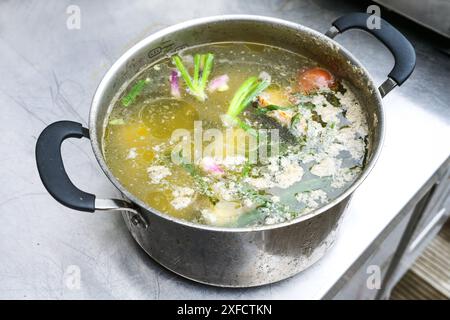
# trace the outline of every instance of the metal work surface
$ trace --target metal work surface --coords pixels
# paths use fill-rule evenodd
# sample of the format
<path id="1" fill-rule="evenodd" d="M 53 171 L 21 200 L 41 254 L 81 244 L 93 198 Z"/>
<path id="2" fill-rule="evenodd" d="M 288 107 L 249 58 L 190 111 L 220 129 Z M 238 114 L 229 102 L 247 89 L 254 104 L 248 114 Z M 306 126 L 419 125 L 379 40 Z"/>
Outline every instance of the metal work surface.
<path id="1" fill-rule="evenodd" d="M 335 245 L 324 258 L 312 267 L 293 278 L 271 285 L 249 289 L 223 289 L 197 284 L 169 272 L 150 259 L 132 239 L 119 213 L 79 213 L 63 207 L 50 197 L 40 182 L 35 165 L 34 150 L 37 136 L 48 123 L 64 119 L 78 121 L 86 125 L 92 96 L 103 75 L 116 59 L 136 42 L 155 31 L 175 23 L 198 17 L 222 14 L 252 14 L 272 16 L 303 24 L 324 33 L 335 18 L 345 13 L 365 9 L 342 1 L 242 1 L 234 0 L 210 1 L 206 7 L 202 1 L 55 1 L 42 2 L 34 1 L 6 2 L 0 3 L 0 69 L 1 137 L 2 145 L 0 175 L 0 298 L 78 299 L 82 298 L 121 299 L 175 299 L 258 298 L 317 299 L 325 295 L 448 157 L 450 153 L 450 116 L 448 83 L 450 71 L 450 59 L 421 37 L 417 30 L 401 29 L 414 44 L 417 54 L 417 70 L 402 87 L 396 88 L 383 99 L 387 123 L 385 144 L 378 162 L 371 174 L 356 192 L 345 216 Z M 117 196 L 117 192 L 97 165 L 88 140 L 70 142 L 63 145 L 63 156 L 69 175 L 78 187 L 103 197 Z M 362 32 L 351 31 L 335 39 L 352 52 L 367 68 L 379 84 L 384 81 L 394 62 L 390 54 L 379 42 Z M 66 12 L 69 5 L 77 5 L 81 11 L 81 29 L 68 30 L 66 22 L 69 16 Z"/>

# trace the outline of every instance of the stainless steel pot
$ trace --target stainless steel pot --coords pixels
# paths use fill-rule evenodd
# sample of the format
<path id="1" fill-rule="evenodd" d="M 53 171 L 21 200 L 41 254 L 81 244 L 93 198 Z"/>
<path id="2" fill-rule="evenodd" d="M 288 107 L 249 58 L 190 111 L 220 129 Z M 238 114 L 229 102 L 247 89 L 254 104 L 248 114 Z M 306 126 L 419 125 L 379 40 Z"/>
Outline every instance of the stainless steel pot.
<path id="1" fill-rule="evenodd" d="M 40 176 L 49 193 L 63 205 L 81 211 L 112 210 L 121 211 L 132 236 L 151 257 L 170 270 L 189 279 L 217 286 L 242 287 L 262 285 L 288 278 L 303 270 L 321 258 L 334 242 L 340 219 L 354 191 L 367 176 L 374 165 L 381 148 L 384 132 L 384 116 L 381 98 L 394 87 L 404 82 L 414 69 L 415 53 L 410 43 L 399 32 L 382 19 L 380 29 L 368 29 L 366 25 L 368 15 L 354 12 L 335 21 L 332 28 L 324 35 L 301 25 L 277 19 L 258 16 L 219 16 L 190 21 L 165 29 L 146 38 L 127 51 L 111 68 L 103 78 L 92 101 L 89 130 L 74 122 L 62 121 L 51 124 L 42 133 L 37 141 L 36 152 L 37 164 Z M 196 224 L 172 217 L 150 207 L 138 199 L 120 184 L 106 165 L 102 151 L 102 140 L 106 119 L 114 97 L 142 68 L 163 57 L 185 47 L 206 43 L 225 41 L 243 41 L 261 43 L 284 48 L 302 54 L 315 60 L 339 77 L 346 79 L 356 93 L 365 109 L 370 130 L 368 155 L 364 171 L 348 190 L 332 202 L 315 211 L 288 222 L 269 226 L 230 229 Z M 94 153 L 101 167 L 110 180 L 124 194 L 124 199 L 100 199 L 75 187 L 66 174 L 60 152 L 61 142 L 70 137 L 90 137 Z M 378 88 L 362 65 L 342 46 L 330 39 L 339 33 L 352 28 L 363 29 L 373 34 L 389 48 L 395 57 L 395 65 L 387 80 Z"/>

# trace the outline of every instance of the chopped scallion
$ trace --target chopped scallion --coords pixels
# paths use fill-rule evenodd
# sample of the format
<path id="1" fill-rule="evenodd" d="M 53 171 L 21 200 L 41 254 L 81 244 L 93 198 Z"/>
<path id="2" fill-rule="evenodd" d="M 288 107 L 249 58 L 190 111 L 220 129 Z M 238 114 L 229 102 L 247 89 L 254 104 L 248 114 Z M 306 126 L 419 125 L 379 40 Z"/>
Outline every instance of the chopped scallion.
<path id="1" fill-rule="evenodd" d="M 255 77 L 251 77 L 246 79 L 238 89 L 232 99 L 227 112 L 227 116 L 235 121 L 235 123 L 242 127 L 243 129 L 252 134 L 252 132 L 256 133 L 256 131 L 246 124 L 237 118 L 246 108 L 253 100 L 254 98 L 260 94 L 270 85 L 270 81 L 266 79 L 262 79 Z"/>
<path id="2" fill-rule="evenodd" d="M 180 73 L 186 84 L 188 88 L 190 93 L 200 101 L 204 101 L 206 98 L 206 90 L 208 79 L 212 71 L 214 59 L 214 56 L 211 52 L 206 54 L 196 54 L 194 57 L 194 73 L 192 78 L 187 69 L 184 65 L 181 57 L 177 55 L 173 57 L 173 62 Z"/>
<path id="3" fill-rule="evenodd" d="M 142 91 L 146 84 L 150 82 L 151 81 L 147 78 L 148 79 L 142 79 L 136 82 L 136 83 L 131 89 L 128 94 L 125 95 L 121 100 L 123 106 L 127 107 L 133 103 L 137 97 Z"/>

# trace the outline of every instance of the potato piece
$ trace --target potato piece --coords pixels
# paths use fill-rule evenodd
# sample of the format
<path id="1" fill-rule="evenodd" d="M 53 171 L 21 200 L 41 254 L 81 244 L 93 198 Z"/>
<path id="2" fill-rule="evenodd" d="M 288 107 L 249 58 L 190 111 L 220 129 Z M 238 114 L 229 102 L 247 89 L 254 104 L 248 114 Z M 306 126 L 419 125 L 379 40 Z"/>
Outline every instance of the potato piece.
<path id="1" fill-rule="evenodd" d="M 201 212 L 203 218 L 207 224 L 215 226 L 225 226 L 233 223 L 237 221 L 238 217 L 244 213 L 245 213 L 245 210 L 239 203 L 222 200 L 216 203 L 214 207 L 210 209 L 203 209 Z"/>
<path id="2" fill-rule="evenodd" d="M 266 107 L 270 105 L 273 105 L 281 107 L 288 107 L 292 105 L 292 103 L 290 102 L 288 94 L 283 90 L 279 88 L 275 87 L 270 87 L 264 91 L 257 99 L 259 106 L 264 107 Z"/>

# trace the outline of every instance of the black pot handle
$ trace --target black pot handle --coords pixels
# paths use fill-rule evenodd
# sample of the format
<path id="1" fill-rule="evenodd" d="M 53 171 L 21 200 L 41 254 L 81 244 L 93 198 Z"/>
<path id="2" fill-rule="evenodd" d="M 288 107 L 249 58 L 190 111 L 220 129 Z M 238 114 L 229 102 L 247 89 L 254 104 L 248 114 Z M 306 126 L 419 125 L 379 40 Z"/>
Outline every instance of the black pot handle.
<path id="1" fill-rule="evenodd" d="M 78 189 L 70 180 L 65 170 L 61 155 L 61 145 L 63 141 L 69 138 L 89 138 L 89 131 L 79 123 L 70 121 L 60 121 L 51 124 L 45 128 L 38 138 L 36 146 L 36 159 L 38 171 L 41 179 L 48 192 L 60 203 L 70 208 L 81 211 L 95 212 L 95 202 L 96 196 Z"/>
<path id="2" fill-rule="evenodd" d="M 333 27 L 325 34 L 331 38 L 333 38 L 338 34 L 350 29 L 361 29 L 371 34 L 381 41 L 390 51 L 393 55 L 395 60 L 395 64 L 388 76 L 388 78 L 379 88 L 383 97 L 397 85 L 403 84 L 410 76 L 414 69 L 416 61 L 416 56 L 414 48 L 406 37 L 390 24 L 380 17 L 380 28 L 368 28 L 368 20 L 372 15 L 364 13 L 350 13 L 335 20 L 332 24 Z"/>
<path id="3" fill-rule="evenodd" d="M 130 220 L 134 225 L 147 228 L 148 224 L 141 214 L 136 209 L 133 204 L 121 199 L 104 199 L 98 198 L 94 195 L 83 191 L 79 189 L 72 183 L 67 174 L 64 167 L 61 155 L 61 146 L 63 141 L 69 138 L 89 138 L 89 130 L 85 128 L 79 123 L 71 121 L 60 121 L 51 124 L 45 128 L 38 138 L 36 146 L 36 159 L 38 171 L 41 179 L 48 192 L 59 202 L 65 206 L 80 211 L 93 212 L 97 210 L 104 211 L 127 211 Z"/>

